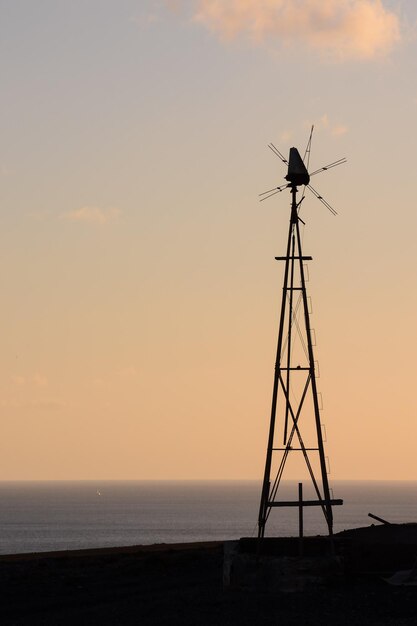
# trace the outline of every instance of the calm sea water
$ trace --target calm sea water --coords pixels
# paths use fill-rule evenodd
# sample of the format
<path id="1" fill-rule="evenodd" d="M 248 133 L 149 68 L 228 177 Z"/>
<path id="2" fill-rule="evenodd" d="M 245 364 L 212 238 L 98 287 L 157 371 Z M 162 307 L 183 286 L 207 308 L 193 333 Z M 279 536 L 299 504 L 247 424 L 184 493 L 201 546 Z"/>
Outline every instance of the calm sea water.
<path id="1" fill-rule="evenodd" d="M 4 554 L 145 544 L 235 539 L 244 536 L 256 536 L 256 524 L 260 493 L 260 483 L 252 481 L 240 482 L 207 481 L 203 482 L 162 482 L 146 481 L 113 482 L 0 482 L 0 553 Z M 344 498 L 344 506 L 334 507 L 335 531 L 369 525 L 372 521 L 368 516 L 369 511 L 392 522 L 417 522 L 417 482 L 340 482 L 334 483 L 334 498 Z M 297 509 L 277 509 L 272 512 L 267 529 L 269 535 L 288 536 L 297 534 Z M 327 532 L 318 508 L 305 509 L 305 533 L 313 535 Z M 283 485 L 280 499 L 297 499 L 297 484 L 289 482 Z M 312 495 L 305 491 L 306 499 Z"/>

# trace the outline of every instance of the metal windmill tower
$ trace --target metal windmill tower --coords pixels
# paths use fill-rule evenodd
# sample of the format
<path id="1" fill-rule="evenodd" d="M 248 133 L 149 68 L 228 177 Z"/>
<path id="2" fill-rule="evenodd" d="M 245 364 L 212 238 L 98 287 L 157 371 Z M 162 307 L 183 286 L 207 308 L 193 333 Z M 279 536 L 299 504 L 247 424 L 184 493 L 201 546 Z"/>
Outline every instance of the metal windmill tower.
<path id="1" fill-rule="evenodd" d="M 313 351 L 313 332 L 310 326 L 309 301 L 306 288 L 306 261 L 310 261 L 313 257 L 303 255 L 300 222 L 299 210 L 307 187 L 335 216 L 336 212 L 310 184 L 310 177 L 347 161 L 343 158 L 308 174 L 312 129 L 303 161 L 297 148 L 291 147 L 288 161 L 272 143 L 268 146 L 288 168 L 285 184 L 260 194 L 262 201 L 288 188 L 291 195 L 291 209 L 286 254 L 275 259 L 284 262 L 284 276 L 273 389 L 271 414 L 264 475 L 258 521 L 258 537 L 264 537 L 266 524 L 273 507 L 299 507 L 300 538 L 303 532 L 303 506 L 320 506 L 331 538 L 333 531 L 333 518 L 332 507 L 344 501 L 331 499 L 320 415 L 320 405 L 316 382 L 317 372 Z M 297 455 L 304 460 L 315 496 L 313 500 L 303 500 L 302 486 L 299 482 L 298 500 L 284 501 L 278 499 L 284 471 L 290 458 Z M 299 201 L 297 197 L 299 186 L 304 188 Z"/>

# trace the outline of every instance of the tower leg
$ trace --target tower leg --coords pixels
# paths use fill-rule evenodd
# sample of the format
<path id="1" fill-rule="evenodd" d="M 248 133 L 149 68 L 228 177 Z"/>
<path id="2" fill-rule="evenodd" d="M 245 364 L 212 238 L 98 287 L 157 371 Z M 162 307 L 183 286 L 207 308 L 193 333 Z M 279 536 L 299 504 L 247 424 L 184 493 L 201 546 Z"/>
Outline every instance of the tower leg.
<path id="1" fill-rule="evenodd" d="M 270 424 L 264 475 L 259 512 L 258 525 L 258 537 L 264 537 L 267 518 L 269 513 L 268 504 L 270 495 L 272 458 L 274 439 L 276 414 L 280 372 L 280 362 L 282 349 L 287 300 L 288 284 L 288 280 L 290 268 L 291 246 L 294 228 L 294 209 L 292 209 L 288 235 L 286 259 L 284 273 L 284 280 L 278 336 L 273 388 Z"/>

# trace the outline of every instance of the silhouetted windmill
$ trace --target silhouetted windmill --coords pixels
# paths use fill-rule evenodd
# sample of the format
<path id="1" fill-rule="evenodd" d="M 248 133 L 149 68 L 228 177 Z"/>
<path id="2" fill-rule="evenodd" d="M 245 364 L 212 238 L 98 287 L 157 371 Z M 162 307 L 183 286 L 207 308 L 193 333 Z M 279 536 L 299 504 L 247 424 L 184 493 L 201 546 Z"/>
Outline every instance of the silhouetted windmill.
<path id="1" fill-rule="evenodd" d="M 309 173 L 308 169 L 313 129 L 312 128 L 303 160 L 295 147 L 290 148 L 288 161 L 272 143 L 268 146 L 288 168 L 285 184 L 261 193 L 262 201 L 286 189 L 290 190 L 292 201 L 286 255 L 275 259 L 285 262 L 283 287 L 270 421 L 264 477 L 262 489 L 258 523 L 258 535 L 261 539 L 265 533 L 265 527 L 272 508 L 294 506 L 299 508 L 300 537 L 303 532 L 303 506 L 321 506 L 331 538 L 333 531 L 333 518 L 332 507 L 344 501 L 331 499 L 324 449 L 319 400 L 316 381 L 317 374 L 314 360 L 312 330 L 310 326 L 309 302 L 306 289 L 306 271 L 304 262 L 313 259 L 309 256 L 303 256 L 299 222 L 299 211 L 306 187 L 336 216 L 336 212 L 330 205 L 309 183 L 312 176 L 346 162 L 345 157 Z M 302 486 L 299 482 L 298 501 L 279 501 L 277 497 L 286 465 L 290 455 L 302 455 L 317 498 L 303 501 Z M 297 202 L 298 186 L 304 187 L 301 199 Z M 303 435 L 304 430 L 308 432 L 309 442 Z M 314 468 L 318 458 L 318 472 Z"/>

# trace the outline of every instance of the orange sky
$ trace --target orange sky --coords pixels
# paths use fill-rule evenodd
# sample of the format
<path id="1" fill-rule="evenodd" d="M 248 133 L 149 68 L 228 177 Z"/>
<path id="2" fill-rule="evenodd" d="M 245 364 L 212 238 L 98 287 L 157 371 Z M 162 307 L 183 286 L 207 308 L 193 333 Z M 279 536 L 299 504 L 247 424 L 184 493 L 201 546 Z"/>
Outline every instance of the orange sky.
<path id="1" fill-rule="evenodd" d="M 311 123 L 316 123 L 311 160 L 313 169 L 346 155 L 349 164 L 316 178 L 314 185 L 340 213 L 335 219 L 317 200 L 308 196 L 303 207 L 305 253 L 314 256 L 309 269 L 315 331 L 331 479 L 415 479 L 416 400 L 414 390 L 416 331 L 416 213 L 413 200 L 417 99 L 415 41 L 410 35 L 417 11 L 411 2 L 403 2 L 401 14 L 389 3 L 368 0 L 277 2 L 122 2 L 74 2 L 70 8 L 48 0 L 35 9 L 29 1 L 1 4 L 4 90 L 0 163 L 2 284 L 0 378 L 1 428 L 1 479 L 73 479 L 262 478 L 270 408 L 282 272 L 273 257 L 284 253 L 289 215 L 289 196 L 281 194 L 259 205 L 258 193 L 284 182 L 285 167 L 265 146 L 272 140 L 285 155 L 292 144 L 304 149 Z"/>

